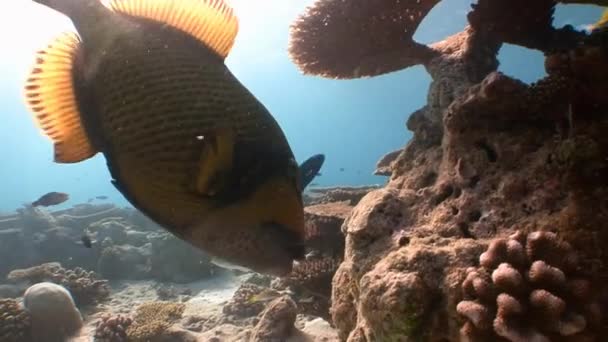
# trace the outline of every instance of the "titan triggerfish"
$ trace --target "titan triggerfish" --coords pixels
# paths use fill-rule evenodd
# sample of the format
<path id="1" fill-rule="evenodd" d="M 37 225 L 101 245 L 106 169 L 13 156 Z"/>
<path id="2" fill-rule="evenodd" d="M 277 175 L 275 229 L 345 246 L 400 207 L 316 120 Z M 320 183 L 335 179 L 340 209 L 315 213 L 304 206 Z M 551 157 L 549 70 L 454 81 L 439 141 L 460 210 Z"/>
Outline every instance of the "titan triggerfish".
<path id="1" fill-rule="evenodd" d="M 111 0 L 103 3 L 99 0 L 32 0 L 68 16 L 77 32 L 63 32 L 38 53 L 25 87 L 26 103 L 44 134 L 54 142 L 54 161 L 60 163 L 78 163 L 100 153 L 104 155 L 114 185 L 132 205 L 178 237 L 224 260 L 262 273 L 284 275 L 291 271 L 293 262 L 304 258 L 304 219 L 300 173 L 291 148 L 281 128 L 265 106 L 234 76 L 225 63 L 238 31 L 238 21 L 231 7 L 221 0 Z"/>

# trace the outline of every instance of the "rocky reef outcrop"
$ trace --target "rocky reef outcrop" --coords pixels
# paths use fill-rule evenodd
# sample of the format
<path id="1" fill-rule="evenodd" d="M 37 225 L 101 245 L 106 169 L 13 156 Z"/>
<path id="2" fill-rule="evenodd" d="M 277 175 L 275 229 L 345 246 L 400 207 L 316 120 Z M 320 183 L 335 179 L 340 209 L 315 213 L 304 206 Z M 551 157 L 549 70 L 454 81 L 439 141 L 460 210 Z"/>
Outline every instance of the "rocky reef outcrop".
<path id="1" fill-rule="evenodd" d="M 344 259 L 334 276 L 330 314 L 344 341 L 458 341 L 475 321 L 507 341 L 526 341 L 521 332 L 554 333 L 557 328 L 562 339 L 582 332 L 589 340 L 597 340 L 607 332 L 606 300 L 599 300 L 592 315 L 571 308 L 585 306 L 588 299 L 607 291 L 608 234 L 605 229 L 608 216 L 608 165 L 607 114 L 608 60 L 607 32 L 603 28 L 587 33 L 568 27 L 556 28 L 551 21 L 557 1 L 477 1 L 467 16 L 469 22 L 463 31 L 428 46 L 415 42 L 412 38 L 420 22 L 439 0 L 405 1 L 316 0 L 293 24 L 289 52 L 296 65 L 306 74 L 341 79 L 375 76 L 422 64 L 432 77 L 427 105 L 410 115 L 406 126 L 415 135 L 403 150 L 384 157 L 377 172 L 391 176 L 386 187 L 369 192 L 358 202 L 341 227 L 346 237 Z M 576 274 L 575 279 L 586 279 L 585 298 L 555 290 L 527 288 L 528 299 L 519 298 L 508 292 L 492 293 L 498 304 L 482 307 L 463 298 L 462 286 L 469 297 L 471 283 L 497 285 L 496 280 L 479 275 L 480 257 L 494 238 L 505 239 L 519 230 L 523 234 L 554 234 L 560 245 L 568 245 L 579 257 L 574 270 L 566 270 L 552 260 L 531 256 L 527 270 L 503 265 L 495 265 L 498 279 L 517 270 L 527 285 L 530 272 L 542 277 Z M 531 85 L 497 71 L 497 53 L 503 43 L 515 44 L 544 52 L 547 75 Z M 544 313 L 543 306 L 557 305 L 549 311 L 557 322 L 564 322 L 561 327 L 542 327 L 517 315 L 537 309 Z M 508 329 L 514 316 L 519 319 L 517 329 Z M 488 340 L 471 333 L 466 336 L 472 341 Z"/>

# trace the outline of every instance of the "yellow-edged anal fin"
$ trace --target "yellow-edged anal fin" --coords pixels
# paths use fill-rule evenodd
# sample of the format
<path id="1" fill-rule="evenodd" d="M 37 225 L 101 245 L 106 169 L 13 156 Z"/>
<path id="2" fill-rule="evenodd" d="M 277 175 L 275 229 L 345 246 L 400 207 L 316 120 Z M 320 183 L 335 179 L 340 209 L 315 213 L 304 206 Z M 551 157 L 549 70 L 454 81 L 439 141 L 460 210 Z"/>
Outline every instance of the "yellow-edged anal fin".
<path id="1" fill-rule="evenodd" d="M 90 143 L 83 126 L 78 108 L 72 79 L 73 65 L 80 41 L 76 33 L 66 32 L 57 37 L 44 49 L 37 52 L 35 61 L 25 85 L 25 99 L 26 105 L 33 115 L 36 123 L 45 135 L 49 137 L 54 143 L 54 160 L 59 163 L 75 163 L 91 157 L 97 152 Z"/>
<path id="2" fill-rule="evenodd" d="M 229 128 L 222 128 L 211 134 L 203 137 L 204 145 L 199 162 L 198 173 L 196 177 L 195 189 L 197 193 L 208 196 L 212 196 L 221 191 L 225 177 L 229 173 L 233 166 L 235 135 L 234 131 Z"/>
<path id="3" fill-rule="evenodd" d="M 231 7 L 223 0 L 110 0 L 107 6 L 114 11 L 132 16 L 146 18 L 167 24 L 191 35 L 206 45 L 224 58 L 228 56 L 238 32 L 238 21 Z"/>

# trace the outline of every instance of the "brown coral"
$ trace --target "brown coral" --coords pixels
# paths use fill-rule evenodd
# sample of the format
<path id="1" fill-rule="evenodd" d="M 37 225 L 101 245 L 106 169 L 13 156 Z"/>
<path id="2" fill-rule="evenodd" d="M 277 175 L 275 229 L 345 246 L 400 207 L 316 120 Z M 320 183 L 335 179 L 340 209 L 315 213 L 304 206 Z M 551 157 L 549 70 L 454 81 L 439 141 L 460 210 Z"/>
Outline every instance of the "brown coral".
<path id="1" fill-rule="evenodd" d="M 427 46 L 415 42 L 412 38 L 422 20 L 440 0 L 401 1 L 395 0 L 367 1 L 359 0 L 318 0 L 292 25 L 289 52 L 292 59 L 305 73 L 327 77 L 344 79 L 378 75 L 403 69 L 418 64 L 424 63 L 434 56 L 435 52 Z"/>
<path id="2" fill-rule="evenodd" d="M 170 328 L 172 324 L 180 319 L 185 309 L 185 305 L 181 303 L 160 302 L 150 302 L 142 304 L 137 309 L 133 321 L 127 329 L 127 333 L 128 341 L 139 342 L 146 342 L 152 340 L 161 336 Z"/>
<path id="3" fill-rule="evenodd" d="M 557 3 L 553 0 L 537 0 L 532 2 L 525 0 L 481 0 L 472 5 L 473 9 L 468 15 L 468 19 L 473 29 L 493 37 L 497 40 L 502 42 L 520 45 L 526 47 L 543 51 L 549 51 L 574 47 L 576 43 L 585 34 L 575 31 L 570 27 L 555 29 L 552 24 L 554 8 Z"/>
<path id="4" fill-rule="evenodd" d="M 24 342 L 29 340 L 30 332 L 30 316 L 28 312 L 22 308 L 18 302 L 12 299 L 0 299 L 0 341 L 7 342 Z"/>
<path id="5" fill-rule="evenodd" d="M 15 270 L 9 273 L 7 279 L 14 282 L 19 281 L 27 281 L 31 284 L 47 281 L 55 283 L 64 287 L 69 291 L 77 305 L 90 305 L 107 298 L 111 292 L 107 281 L 100 279 L 94 271 L 87 271 L 79 267 L 72 269 L 65 269 L 58 263 L 54 262 L 43 264 L 26 269 L 19 270 Z"/>
<path id="6" fill-rule="evenodd" d="M 131 318 L 120 315 L 113 316 L 108 314 L 104 314 L 97 323 L 94 337 L 96 342 L 127 342 L 127 330 L 132 322 Z"/>
<path id="7" fill-rule="evenodd" d="M 569 244 L 558 239 L 556 233 L 546 232 L 534 232 L 527 235 L 518 232 L 505 239 L 495 239 L 480 257 L 480 269 L 470 268 L 462 287 L 465 299 L 457 304 L 457 312 L 467 319 L 460 332 L 466 340 L 475 341 L 489 339 L 504 339 L 510 341 L 549 341 L 566 340 L 570 341 L 585 340 L 594 337 L 600 320 L 599 313 L 599 305 L 593 298 L 590 282 L 578 273 L 578 257 Z"/>

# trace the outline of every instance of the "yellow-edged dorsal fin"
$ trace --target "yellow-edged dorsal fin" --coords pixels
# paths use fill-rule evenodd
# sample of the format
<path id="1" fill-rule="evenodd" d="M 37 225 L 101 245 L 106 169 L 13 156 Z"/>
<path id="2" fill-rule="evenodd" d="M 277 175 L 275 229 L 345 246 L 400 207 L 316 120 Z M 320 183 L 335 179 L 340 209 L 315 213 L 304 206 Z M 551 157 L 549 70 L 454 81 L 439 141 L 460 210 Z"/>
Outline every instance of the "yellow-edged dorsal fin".
<path id="1" fill-rule="evenodd" d="M 219 129 L 212 135 L 200 137 L 204 140 L 204 146 L 199 163 L 199 167 L 195 187 L 197 193 L 208 196 L 213 196 L 221 192 L 225 183 L 225 178 L 232 168 L 234 151 L 235 137 L 233 130 L 227 127 Z"/>
<path id="2" fill-rule="evenodd" d="M 238 30 L 238 21 L 231 7 L 222 0 L 110 0 L 107 6 L 113 11 L 137 17 L 146 18 L 167 24 L 191 35 L 206 45 L 224 58 L 227 57 L 234 43 Z"/>
<path id="3" fill-rule="evenodd" d="M 57 37 L 44 49 L 37 52 L 35 64 L 30 73 L 25 86 L 25 97 L 26 105 L 35 117 L 35 122 L 54 143 L 54 161 L 60 163 L 75 163 L 91 157 L 97 152 L 89 141 L 81 121 L 74 90 L 72 75 L 73 65 L 80 41 L 77 35 L 72 32 L 66 32 Z"/>

